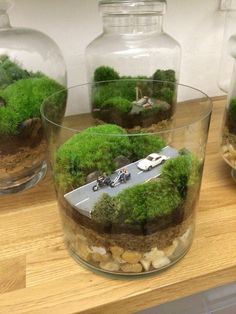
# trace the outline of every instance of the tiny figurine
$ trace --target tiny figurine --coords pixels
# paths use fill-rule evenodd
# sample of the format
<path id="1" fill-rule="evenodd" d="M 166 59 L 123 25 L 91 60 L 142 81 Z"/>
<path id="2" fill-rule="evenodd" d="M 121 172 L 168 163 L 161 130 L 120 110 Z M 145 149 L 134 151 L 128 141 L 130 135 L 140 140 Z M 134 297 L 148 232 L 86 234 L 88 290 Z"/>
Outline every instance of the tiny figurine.
<path id="1" fill-rule="evenodd" d="M 103 173 L 103 175 L 99 176 L 97 180 L 96 185 L 92 186 L 94 187 L 92 188 L 94 192 L 98 190 L 98 189 L 106 186 L 110 186 L 112 182 L 109 176 L 106 175 L 106 173 Z"/>

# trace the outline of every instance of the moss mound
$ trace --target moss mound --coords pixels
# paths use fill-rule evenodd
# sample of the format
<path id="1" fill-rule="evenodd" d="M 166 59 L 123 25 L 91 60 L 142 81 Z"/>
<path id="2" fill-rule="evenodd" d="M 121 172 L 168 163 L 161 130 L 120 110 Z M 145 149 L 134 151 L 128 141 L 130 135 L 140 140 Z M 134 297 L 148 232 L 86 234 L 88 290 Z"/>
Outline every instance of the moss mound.
<path id="1" fill-rule="evenodd" d="M 86 183 L 87 175 L 95 171 L 104 172 L 111 174 L 117 167 L 114 159 L 119 156 L 122 155 L 128 158 L 131 162 L 136 161 L 142 157 L 151 153 L 160 151 L 167 143 L 157 135 L 147 136 L 140 134 L 140 136 L 128 136 L 127 131 L 119 126 L 110 124 L 104 124 L 98 126 L 89 128 L 82 132 L 75 135 L 61 146 L 57 152 L 56 157 L 56 163 L 55 172 L 57 185 L 63 192 L 71 190 Z"/>
<path id="2" fill-rule="evenodd" d="M 4 134 L 13 135 L 19 133 L 19 128 L 22 122 L 26 120 L 31 118 L 40 117 L 40 107 L 43 101 L 52 94 L 55 93 L 63 88 L 62 86 L 53 80 L 46 77 L 39 78 L 32 78 L 22 79 L 10 85 L 4 89 L 0 91 L 0 97 L 5 100 L 6 104 L 5 106 L 0 107 L 0 134 Z M 55 106 L 58 106 L 59 111 L 65 103 L 65 93 L 59 93 L 59 96 L 55 98 Z"/>

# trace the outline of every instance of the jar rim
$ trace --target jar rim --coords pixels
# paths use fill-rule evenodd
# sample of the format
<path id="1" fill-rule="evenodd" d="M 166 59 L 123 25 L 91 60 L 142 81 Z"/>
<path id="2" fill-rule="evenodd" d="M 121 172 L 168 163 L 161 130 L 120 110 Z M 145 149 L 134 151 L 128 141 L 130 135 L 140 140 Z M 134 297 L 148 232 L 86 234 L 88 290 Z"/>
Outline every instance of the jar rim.
<path id="1" fill-rule="evenodd" d="M 136 14 L 165 14 L 166 8 L 167 5 L 166 0 L 132 0 L 100 0 L 99 5 L 103 14 L 105 15 Z"/>
<path id="2" fill-rule="evenodd" d="M 184 84 L 176 83 L 168 81 L 164 81 L 149 79 L 126 79 L 123 81 L 136 81 L 141 82 L 143 81 L 148 82 L 165 83 L 172 84 L 178 88 L 179 86 L 185 88 L 190 89 L 195 92 L 199 93 L 199 97 L 195 100 L 200 100 L 204 97 L 206 104 L 206 110 L 198 117 L 193 117 L 189 123 L 184 123 L 179 126 L 169 127 L 153 133 L 138 133 L 120 134 L 116 134 L 92 133 L 90 134 L 102 136 L 102 135 L 119 136 L 117 137 L 123 136 L 130 137 L 134 136 L 155 135 L 168 133 L 176 131 L 182 130 L 195 125 L 200 122 L 205 120 L 211 116 L 213 105 L 212 99 L 205 93 L 199 89 Z M 91 86 L 107 83 L 114 83 L 118 80 L 114 80 L 112 81 L 108 81 L 90 82 L 69 87 L 69 88 L 61 90 L 53 94 L 46 98 L 42 104 L 40 109 L 42 118 L 50 124 L 56 127 L 75 133 L 80 133 L 81 131 L 59 124 L 49 119 L 45 114 L 45 108 L 46 102 L 50 100 L 50 98 L 64 91 L 69 91 L 78 88 L 87 86 Z M 189 100 L 194 100 L 193 98 Z"/>

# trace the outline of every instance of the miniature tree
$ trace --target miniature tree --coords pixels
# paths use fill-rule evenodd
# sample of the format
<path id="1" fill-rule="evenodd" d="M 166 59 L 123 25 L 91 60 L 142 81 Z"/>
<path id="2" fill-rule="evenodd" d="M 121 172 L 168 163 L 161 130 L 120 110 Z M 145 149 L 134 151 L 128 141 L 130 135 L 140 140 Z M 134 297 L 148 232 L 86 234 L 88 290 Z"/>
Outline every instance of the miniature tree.
<path id="1" fill-rule="evenodd" d="M 119 79 L 119 75 L 113 68 L 106 66 L 102 66 L 98 68 L 97 68 L 94 73 L 94 82 L 108 81 L 111 80 L 117 80 Z"/>

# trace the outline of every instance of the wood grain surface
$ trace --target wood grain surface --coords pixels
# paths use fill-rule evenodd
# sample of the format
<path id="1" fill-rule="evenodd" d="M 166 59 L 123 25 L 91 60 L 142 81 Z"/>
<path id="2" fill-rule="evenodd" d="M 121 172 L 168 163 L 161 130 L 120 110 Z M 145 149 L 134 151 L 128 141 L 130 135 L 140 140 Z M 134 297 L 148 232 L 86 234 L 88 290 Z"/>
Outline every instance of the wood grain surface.
<path id="1" fill-rule="evenodd" d="M 154 276 L 144 277 L 135 280 L 119 279 L 114 279 L 96 274 L 78 265 L 68 254 L 63 243 L 63 235 L 50 172 L 45 180 L 33 189 L 19 194 L 0 198 L 0 313 L 60 314 L 79 313 L 100 313 L 104 314 L 129 313 L 170 301 L 195 293 L 232 282 L 236 280 L 236 185 L 231 178 L 230 169 L 222 159 L 219 153 L 219 144 L 221 121 L 225 102 L 221 100 L 214 102 L 214 108 L 207 151 L 203 182 L 197 216 L 197 223 L 194 243 L 189 253 L 179 263 L 167 270 Z"/>

